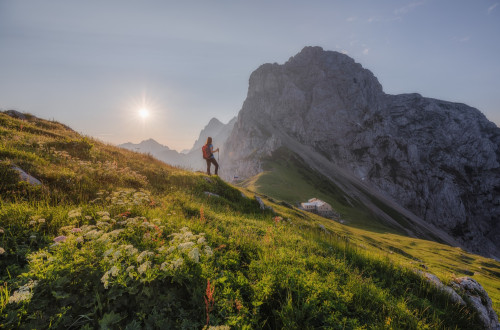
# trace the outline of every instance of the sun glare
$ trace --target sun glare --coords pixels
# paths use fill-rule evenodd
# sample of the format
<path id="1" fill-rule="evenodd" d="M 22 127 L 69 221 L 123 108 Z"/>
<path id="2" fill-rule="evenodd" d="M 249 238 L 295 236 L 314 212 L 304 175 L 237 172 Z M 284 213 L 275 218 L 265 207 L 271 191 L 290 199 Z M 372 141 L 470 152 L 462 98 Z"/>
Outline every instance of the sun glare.
<path id="1" fill-rule="evenodd" d="M 139 111 L 139 116 L 143 119 L 147 119 L 145 118 L 149 117 L 149 113 L 148 109 L 144 108 L 141 108 Z"/>

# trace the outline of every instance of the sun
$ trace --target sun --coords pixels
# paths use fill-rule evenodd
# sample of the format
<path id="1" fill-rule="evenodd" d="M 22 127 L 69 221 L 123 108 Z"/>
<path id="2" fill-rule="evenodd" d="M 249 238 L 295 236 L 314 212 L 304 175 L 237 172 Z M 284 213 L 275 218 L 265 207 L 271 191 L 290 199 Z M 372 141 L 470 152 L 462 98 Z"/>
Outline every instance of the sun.
<path id="1" fill-rule="evenodd" d="M 138 113 L 141 118 L 144 119 L 148 118 L 150 114 L 148 109 L 144 108 L 141 108 Z"/>

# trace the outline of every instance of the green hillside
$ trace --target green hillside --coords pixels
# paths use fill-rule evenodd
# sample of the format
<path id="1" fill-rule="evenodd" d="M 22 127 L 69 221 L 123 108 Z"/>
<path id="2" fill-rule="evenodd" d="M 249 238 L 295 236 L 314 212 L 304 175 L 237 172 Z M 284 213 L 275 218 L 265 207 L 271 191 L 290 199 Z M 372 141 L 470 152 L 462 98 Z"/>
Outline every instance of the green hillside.
<path id="1" fill-rule="evenodd" d="M 368 328 L 450 328 L 471 329 L 480 328 L 478 317 L 472 309 L 455 305 L 446 294 L 430 285 L 414 269 L 427 269 L 446 283 L 463 274 L 473 277 L 483 285 L 492 299 L 497 313 L 500 309 L 500 263 L 434 242 L 408 238 L 374 224 L 374 231 L 345 226 L 264 198 L 264 202 L 275 210 L 261 210 L 251 192 L 228 185 L 218 178 L 170 167 L 148 156 L 120 149 L 80 135 L 61 124 L 31 117 L 24 121 L 0 114 L 0 328 L 11 329 L 83 328 L 88 329 L 166 329 L 173 328 L 200 329 L 206 326 L 249 329 Z M 41 181 L 41 186 L 19 181 L 14 165 Z M 326 187 L 321 196 L 338 207 L 344 203 Z M 365 222 L 370 216 L 361 208 L 360 212 Z M 355 223 L 356 213 L 351 213 L 351 222 Z"/>
<path id="2" fill-rule="evenodd" d="M 389 226 L 386 222 L 376 216 L 358 200 L 350 197 L 340 188 L 325 177 L 313 170 L 301 159 L 284 148 L 280 148 L 265 160 L 263 167 L 264 171 L 255 176 L 240 183 L 239 185 L 250 190 L 285 201 L 297 207 L 300 202 L 304 202 L 313 197 L 319 198 L 329 203 L 341 217 L 344 222 L 354 227 L 381 232 L 388 232 L 403 234 L 398 228 Z"/>

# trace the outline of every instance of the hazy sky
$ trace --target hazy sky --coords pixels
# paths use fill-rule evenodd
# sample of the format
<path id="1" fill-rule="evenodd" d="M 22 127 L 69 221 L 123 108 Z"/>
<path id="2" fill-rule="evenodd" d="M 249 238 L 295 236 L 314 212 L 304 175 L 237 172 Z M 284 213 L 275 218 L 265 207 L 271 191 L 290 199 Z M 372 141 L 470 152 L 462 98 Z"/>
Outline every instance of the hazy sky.
<path id="1" fill-rule="evenodd" d="M 346 53 L 375 74 L 386 92 L 392 94 L 416 92 L 428 97 L 464 103 L 477 108 L 498 125 L 500 121 L 500 0 L 485 0 L 361 1 L 306 1 L 260 0 L 194 1 L 16 1 L 0 0 L 0 110 L 14 109 L 64 123 L 80 132 L 112 143 L 135 142 L 151 138 L 178 150 L 191 147 L 200 131 L 213 116 L 226 123 L 238 113 L 246 96 L 249 75 L 261 64 L 271 62 L 283 63 L 306 46 L 317 46 Z M 146 120 L 139 119 L 138 110 L 144 105 L 153 113 Z"/>

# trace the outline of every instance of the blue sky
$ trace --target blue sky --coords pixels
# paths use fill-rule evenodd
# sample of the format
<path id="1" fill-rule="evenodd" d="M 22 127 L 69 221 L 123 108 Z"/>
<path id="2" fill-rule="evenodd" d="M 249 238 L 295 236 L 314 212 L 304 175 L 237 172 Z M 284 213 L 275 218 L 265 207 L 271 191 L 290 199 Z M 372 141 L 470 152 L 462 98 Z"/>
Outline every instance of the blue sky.
<path id="1" fill-rule="evenodd" d="M 200 131 L 213 116 L 226 123 L 238 113 L 246 96 L 249 75 L 261 64 L 271 62 L 283 63 L 306 46 L 317 46 L 346 53 L 375 74 L 386 92 L 392 94 L 418 92 L 423 96 L 464 103 L 477 108 L 498 125 L 500 120 L 500 0 L 469 0 L 378 1 L 366 0 L 338 1 L 229 0 L 225 1 L 16 1 L 0 0 L 0 110 L 14 109 L 65 123 L 80 132 L 112 143 L 135 142 L 151 138 L 178 150 L 191 147 Z M 144 105 L 151 111 L 151 117 L 144 119 L 138 118 L 138 110 Z"/>

